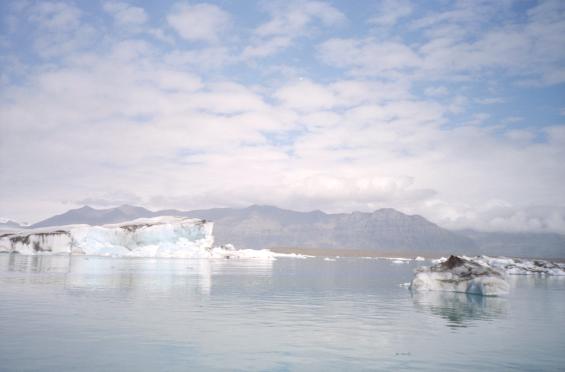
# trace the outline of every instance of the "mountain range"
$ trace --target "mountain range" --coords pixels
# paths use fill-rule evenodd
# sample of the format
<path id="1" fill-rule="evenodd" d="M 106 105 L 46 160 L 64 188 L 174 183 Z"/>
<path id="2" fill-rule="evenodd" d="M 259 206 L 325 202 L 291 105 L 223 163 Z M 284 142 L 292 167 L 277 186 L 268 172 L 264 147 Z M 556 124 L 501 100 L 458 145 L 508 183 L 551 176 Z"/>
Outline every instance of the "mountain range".
<path id="1" fill-rule="evenodd" d="M 479 254 L 556 258 L 565 257 L 565 236 L 560 234 L 540 233 L 481 232 L 473 230 L 447 230 L 417 215 L 408 215 L 391 208 L 377 210 L 371 213 L 356 212 L 350 213 L 329 214 L 321 211 L 303 212 L 292 211 L 270 206 L 255 205 L 245 208 L 218 208 L 188 211 L 168 210 L 153 211 L 137 206 L 124 205 L 116 208 L 96 209 L 86 206 L 51 217 L 32 225 L 32 228 L 73 224 L 86 224 L 95 225 L 121 222 L 137 218 L 167 215 L 192 217 L 215 221 L 214 233 L 217 244 L 231 243 L 240 248 L 260 249 L 265 248 L 291 248 L 352 249 L 373 250 L 391 253 L 434 255 L 457 253 L 470 255 Z"/>

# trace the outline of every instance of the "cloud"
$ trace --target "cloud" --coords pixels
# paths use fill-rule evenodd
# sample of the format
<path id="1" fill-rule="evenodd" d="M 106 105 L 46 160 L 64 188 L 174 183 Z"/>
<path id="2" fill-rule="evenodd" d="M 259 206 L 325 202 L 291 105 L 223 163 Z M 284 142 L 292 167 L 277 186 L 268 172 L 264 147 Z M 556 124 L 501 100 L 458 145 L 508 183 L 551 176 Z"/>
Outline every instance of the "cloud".
<path id="1" fill-rule="evenodd" d="M 115 22 L 121 26 L 129 27 L 142 25 L 148 20 L 148 16 L 143 8 L 137 7 L 124 2 L 103 2 L 103 9 L 114 17 Z"/>
<path id="2" fill-rule="evenodd" d="M 164 56 L 165 61 L 170 64 L 177 66 L 190 66 L 194 69 L 201 70 L 212 70 L 221 68 L 234 62 L 233 57 L 228 49 L 222 46 L 212 46 L 203 48 L 187 50 L 174 50 Z"/>
<path id="3" fill-rule="evenodd" d="M 409 47 L 401 43 L 388 41 L 382 42 L 371 39 L 343 39 L 335 38 L 324 42 L 318 48 L 319 53 L 322 60 L 327 63 L 339 67 L 348 68 L 353 75 L 374 75 L 417 68 L 422 62 L 417 54 Z"/>
<path id="4" fill-rule="evenodd" d="M 257 27 L 254 31 L 254 36 L 255 40 L 242 51 L 242 59 L 250 59 L 270 56 L 292 45 L 297 38 L 308 37 L 317 30 L 316 26 L 330 27 L 339 25 L 344 23 L 346 19 L 345 15 L 336 8 L 325 2 L 313 1 L 304 1 L 302 2 L 292 1 L 288 3 L 277 3 L 271 4 L 267 11 L 271 14 L 271 19 Z"/>
<path id="5" fill-rule="evenodd" d="M 286 36 L 278 36 L 256 42 L 254 45 L 250 45 L 245 48 L 242 53 L 242 57 L 244 60 L 258 58 L 266 57 L 274 54 L 290 46 L 293 42 L 292 37 Z"/>
<path id="6" fill-rule="evenodd" d="M 375 25 L 375 26 L 388 27 L 395 25 L 399 20 L 408 16 L 413 12 L 413 7 L 410 1 L 401 0 L 392 1 L 394 0 L 385 0 L 380 4 L 380 8 L 378 14 L 369 19 L 369 23 Z"/>
<path id="7" fill-rule="evenodd" d="M 35 4 L 30 8 L 28 17 L 29 21 L 37 25 L 39 28 L 50 31 L 69 31 L 75 29 L 80 25 L 82 12 L 74 5 L 62 2 L 54 2 L 46 1 Z"/>
<path id="8" fill-rule="evenodd" d="M 231 15 L 219 7 L 212 4 L 203 3 L 192 5 L 185 3 L 176 3 L 167 16 L 167 20 L 170 26 L 173 27 L 182 38 L 189 41 L 198 41 L 214 43 L 218 42 L 221 35 L 229 28 L 231 21 Z"/>
<path id="9" fill-rule="evenodd" d="M 300 79 L 297 81 L 288 83 L 282 86 L 274 93 L 274 97 L 285 107 L 304 112 L 342 107 L 349 107 L 373 102 L 381 102 L 385 100 L 394 100 L 408 96 L 407 86 L 399 82 L 395 84 L 380 83 L 355 80 L 341 80 L 333 82 L 330 84 L 318 84 L 308 80 Z"/>
<path id="10" fill-rule="evenodd" d="M 483 98 L 479 98 L 475 99 L 475 103 L 476 102 L 483 105 L 489 105 L 493 104 L 504 103 L 505 101 L 506 100 L 502 97 L 487 97 Z"/>
<path id="11" fill-rule="evenodd" d="M 309 81 L 301 81 L 297 83 L 283 87 L 275 93 L 276 98 L 282 102 L 282 104 L 290 108 L 301 110 L 317 109 L 332 108 L 336 103 L 336 97 L 326 87 L 315 84 Z"/>
<path id="12" fill-rule="evenodd" d="M 94 207 L 111 207 L 123 205 L 137 205 L 144 202 L 139 196 L 128 192 L 119 191 L 121 192 L 114 192 L 101 194 L 99 197 L 91 197 L 79 200 L 73 201 L 69 201 L 70 204 L 77 205 L 86 205 Z"/>
<path id="13" fill-rule="evenodd" d="M 94 27 L 84 20 L 84 12 L 72 3 L 44 1 L 30 4 L 25 2 L 16 7 L 17 21 L 12 25 L 14 33 L 24 32 L 30 40 L 34 54 L 46 59 L 60 58 L 87 47 L 98 37 L 97 33 Z"/>
<path id="14" fill-rule="evenodd" d="M 444 86 L 433 86 L 425 89 L 424 94 L 428 96 L 435 97 L 437 97 L 446 96 L 449 92 L 448 88 Z"/>
<path id="15" fill-rule="evenodd" d="M 548 1 L 539 3 L 528 11 L 525 22 L 516 21 L 508 2 L 457 2 L 446 10 L 407 21 L 409 27 L 405 27 L 391 39 L 359 38 L 334 38 L 320 44 L 318 50 L 320 59 L 327 64 L 348 70 L 350 74 L 365 76 L 376 76 L 409 71 L 412 80 L 446 80 L 479 79 L 498 73 L 522 78 L 525 83 L 539 85 L 552 85 L 564 82 L 565 40 L 556 36 L 565 33 L 565 8 L 560 1 Z M 402 40 L 412 29 L 423 34 L 419 41 L 406 42 Z M 493 26 L 491 22 L 499 18 L 506 20 Z M 397 21 L 393 18 L 388 22 Z"/>
<path id="16" fill-rule="evenodd" d="M 0 94 L 0 213 L 19 219 L 36 220 L 83 202 L 105 205 L 135 203 L 154 208 L 196 209 L 217 206 L 243 206 L 258 203 L 297 209 L 320 209 L 330 212 L 370 211 L 384 206 L 420 214 L 446 227 L 565 232 L 563 205 L 565 129 L 555 116 L 563 107 L 552 103 L 562 87 L 543 86 L 559 79 L 562 68 L 561 5 L 549 2 L 529 7 L 529 12 L 516 8 L 519 20 L 504 6 L 488 2 L 442 3 L 423 12 L 416 2 L 411 13 L 403 17 L 381 9 L 380 34 L 365 24 L 347 25 L 345 13 L 321 1 L 266 4 L 267 20 L 228 13 L 211 4 L 178 3 L 163 20 L 148 7 L 144 16 L 127 22 L 142 32 L 120 32 L 109 26 L 107 13 L 93 14 L 73 4 L 44 2 L 20 7 L 14 32 L 25 32 L 29 45 L 12 48 L 21 37 L 8 34 L 4 58 L 11 67 L 3 70 Z M 533 95 L 547 106 L 536 104 L 530 116 L 517 106 Z M 167 40 L 175 19 L 182 39 Z M 118 14 L 132 7 L 119 3 L 107 5 Z M 508 124 L 517 114 L 524 118 L 518 126 Z M 293 46 L 300 47 L 301 60 L 296 59 Z M 506 104 L 490 106 L 502 96 Z M 221 42 L 229 29 L 230 44 Z M 241 22 L 242 28 L 225 28 Z M 151 29 L 163 31 L 149 35 Z"/>

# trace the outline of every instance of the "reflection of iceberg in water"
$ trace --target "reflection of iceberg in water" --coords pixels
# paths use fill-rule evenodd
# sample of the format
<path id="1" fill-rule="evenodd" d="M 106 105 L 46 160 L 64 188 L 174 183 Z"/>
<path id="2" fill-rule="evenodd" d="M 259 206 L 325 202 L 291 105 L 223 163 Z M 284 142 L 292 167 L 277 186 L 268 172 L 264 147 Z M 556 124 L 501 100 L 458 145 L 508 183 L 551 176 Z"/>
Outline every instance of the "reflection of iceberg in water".
<path id="1" fill-rule="evenodd" d="M 51 256 L 51 259 L 45 259 L 41 256 L 25 256 L 17 254 L 2 254 L 0 257 L 0 269 L 4 271 L 31 272 L 41 272 L 64 273 L 68 272 L 70 265 L 70 256 Z"/>
<path id="2" fill-rule="evenodd" d="M 56 281 L 62 283 L 69 290 L 73 291 L 96 290 L 118 290 L 127 295 L 141 295 L 149 293 L 178 292 L 179 295 L 194 292 L 202 294 L 209 294 L 212 289 L 213 277 L 233 273 L 249 275 L 271 275 L 274 260 L 267 259 L 174 259 L 152 258 L 113 258 L 90 256 L 67 256 L 53 255 L 49 256 L 37 255 L 33 256 L 13 254 L 0 255 L 0 270 L 24 273 L 48 273 L 52 275 L 43 276 L 25 275 L 18 278 L 22 281 L 27 282 L 47 281 L 52 282 Z"/>
<path id="3" fill-rule="evenodd" d="M 561 286 L 565 284 L 565 276 L 563 275 L 544 276 L 536 275 L 509 275 L 508 280 L 511 284 L 513 288 L 523 287 L 532 288 L 539 288 L 548 289 L 552 288 L 556 285 L 558 285 L 562 288 Z"/>
<path id="4" fill-rule="evenodd" d="M 454 328 L 471 326 L 474 321 L 489 321 L 506 317 L 508 304 L 506 298 L 494 297 L 488 297 L 463 293 L 441 292 L 431 292 L 418 292 L 412 293 L 413 303 L 418 310 L 427 312 L 439 316 L 447 321 L 447 326 Z"/>
<path id="5" fill-rule="evenodd" d="M 172 259 L 126 259 L 91 257 L 73 257 L 66 281 L 67 288 L 75 290 L 82 289 L 105 290 L 119 289 L 133 295 L 137 292 L 141 293 L 162 292 L 181 290 L 197 290 L 202 293 L 209 293 L 211 286 L 211 264 L 209 260 L 193 259 L 186 260 Z"/>

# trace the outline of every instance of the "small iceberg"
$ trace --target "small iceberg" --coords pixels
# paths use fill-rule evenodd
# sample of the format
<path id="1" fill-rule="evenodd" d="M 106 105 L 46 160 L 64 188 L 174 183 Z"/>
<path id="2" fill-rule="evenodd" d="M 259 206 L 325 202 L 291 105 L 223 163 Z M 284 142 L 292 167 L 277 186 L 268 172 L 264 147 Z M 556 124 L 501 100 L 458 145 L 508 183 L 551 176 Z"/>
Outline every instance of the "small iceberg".
<path id="1" fill-rule="evenodd" d="M 416 270 L 416 274 L 410 285 L 410 289 L 414 291 L 439 291 L 458 292 L 488 296 L 496 296 L 508 294 L 509 290 L 509 285 L 506 279 L 504 272 L 481 264 L 468 259 L 456 256 L 450 256 L 447 260 L 438 263 L 430 267 L 422 267 Z"/>

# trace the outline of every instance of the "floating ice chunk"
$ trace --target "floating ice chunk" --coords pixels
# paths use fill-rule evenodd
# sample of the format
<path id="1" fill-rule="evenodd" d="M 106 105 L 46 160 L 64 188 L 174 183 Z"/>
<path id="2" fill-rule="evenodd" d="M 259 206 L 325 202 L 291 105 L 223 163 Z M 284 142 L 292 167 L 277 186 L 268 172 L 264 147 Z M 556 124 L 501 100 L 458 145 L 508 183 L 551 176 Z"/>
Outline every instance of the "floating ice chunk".
<path id="1" fill-rule="evenodd" d="M 391 260 L 393 262 L 391 263 L 398 264 L 404 264 L 409 262 L 409 260 L 397 259 Z"/>
<path id="2" fill-rule="evenodd" d="M 384 257 L 382 258 L 390 261 L 395 264 L 402 264 L 411 262 L 412 260 L 411 258 L 397 257 Z"/>
<path id="3" fill-rule="evenodd" d="M 424 257 L 418 256 L 415 258 L 415 261 L 425 261 L 426 259 Z"/>
<path id="4" fill-rule="evenodd" d="M 324 261 L 336 261 L 336 259 L 334 258 L 326 257 L 325 256 Z"/>
<path id="5" fill-rule="evenodd" d="M 431 260 L 432 264 L 437 264 L 447 261 L 447 258 L 445 257 L 439 257 L 441 258 Z"/>
<path id="6" fill-rule="evenodd" d="M 316 256 L 310 255 L 301 254 L 293 253 L 279 253 L 273 252 L 274 256 L 277 257 L 296 258 L 302 259 L 311 258 L 315 257 Z"/>
<path id="7" fill-rule="evenodd" d="M 414 278 L 411 283 L 410 288 L 416 291 L 442 291 L 461 292 L 489 296 L 503 295 L 509 293 L 509 285 L 505 277 L 503 272 L 480 264 L 467 259 L 455 256 L 451 256 L 446 261 L 436 264 L 430 268 L 424 267 L 418 269 Z"/>

